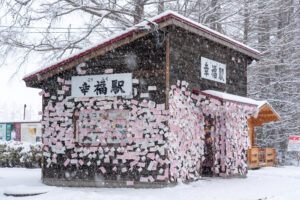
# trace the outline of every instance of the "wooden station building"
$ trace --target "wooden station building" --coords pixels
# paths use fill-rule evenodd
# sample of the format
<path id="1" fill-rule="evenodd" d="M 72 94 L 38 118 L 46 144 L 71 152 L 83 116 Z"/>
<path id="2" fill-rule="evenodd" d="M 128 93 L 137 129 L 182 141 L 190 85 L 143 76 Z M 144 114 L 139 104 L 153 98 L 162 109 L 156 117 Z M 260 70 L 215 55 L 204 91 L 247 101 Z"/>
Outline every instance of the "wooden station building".
<path id="1" fill-rule="evenodd" d="M 111 187 L 159 187 L 177 182 L 179 178 L 186 181 L 198 180 L 203 176 L 217 176 L 226 177 L 247 175 L 248 130 L 252 139 L 254 125 L 270 113 L 275 113 L 267 103 L 262 107 L 248 100 L 240 99 L 247 95 L 247 66 L 255 59 L 259 59 L 259 52 L 253 49 L 171 11 L 168 11 L 98 43 L 95 47 L 88 48 L 55 64 L 43 68 L 26 76 L 24 80 L 28 87 L 41 88 L 43 97 L 43 159 L 42 178 L 44 183 L 51 185 Z M 235 100 L 225 95 L 231 93 Z M 248 129 L 247 119 L 251 122 Z M 221 93 L 227 98 L 220 98 Z M 268 116 L 268 120 L 276 119 Z"/>

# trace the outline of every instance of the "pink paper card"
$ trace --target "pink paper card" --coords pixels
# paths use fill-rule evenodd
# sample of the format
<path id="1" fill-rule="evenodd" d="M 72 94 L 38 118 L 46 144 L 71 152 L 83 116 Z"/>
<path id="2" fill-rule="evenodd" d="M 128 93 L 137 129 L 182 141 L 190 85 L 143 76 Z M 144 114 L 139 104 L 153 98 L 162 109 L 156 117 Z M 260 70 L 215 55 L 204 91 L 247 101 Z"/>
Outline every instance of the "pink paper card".
<path id="1" fill-rule="evenodd" d="M 73 158 L 76 158 L 77 157 L 77 153 L 75 153 L 71 154 L 72 159 Z"/>
<path id="2" fill-rule="evenodd" d="M 133 150 L 133 146 L 128 146 L 126 147 L 127 151 L 129 151 Z"/>
<path id="3" fill-rule="evenodd" d="M 78 161 L 81 166 L 85 163 L 84 162 L 83 160 L 80 160 Z"/>
<path id="4" fill-rule="evenodd" d="M 113 73 L 113 69 L 106 69 L 105 72 L 105 74 L 109 74 Z"/>
<path id="5" fill-rule="evenodd" d="M 45 138 L 43 140 L 43 144 L 46 145 L 50 145 L 49 139 Z"/>
<path id="6" fill-rule="evenodd" d="M 143 107 L 148 107 L 148 102 L 142 102 L 140 105 Z"/>
<path id="7" fill-rule="evenodd" d="M 140 98 L 149 98 L 149 93 L 141 93 L 140 96 Z"/>
<path id="8" fill-rule="evenodd" d="M 70 159 L 68 158 L 64 163 L 65 168 L 70 162 Z"/>
<path id="9" fill-rule="evenodd" d="M 44 146 L 44 150 L 48 152 L 49 150 L 48 146 Z"/>
<path id="10" fill-rule="evenodd" d="M 154 160 L 155 156 L 155 154 L 153 153 L 148 153 L 147 156 L 149 158 L 153 160 Z"/>
<path id="11" fill-rule="evenodd" d="M 87 136 L 88 131 L 85 129 L 84 129 L 80 131 L 80 135 L 85 136 Z"/>
<path id="12" fill-rule="evenodd" d="M 138 103 L 138 101 L 136 100 L 131 100 L 131 103 L 135 105 L 139 104 Z"/>
<path id="13" fill-rule="evenodd" d="M 107 157 L 104 159 L 104 163 L 109 163 L 110 161 L 109 157 Z"/>
<path id="14" fill-rule="evenodd" d="M 148 182 L 148 178 L 146 177 L 140 177 L 140 182 Z"/>
<path id="15" fill-rule="evenodd" d="M 148 179 L 150 182 L 154 182 L 155 181 L 153 177 L 151 176 L 149 176 Z"/>
<path id="16" fill-rule="evenodd" d="M 126 185 L 129 186 L 133 186 L 134 185 L 134 181 L 126 181 Z"/>
<path id="17" fill-rule="evenodd" d="M 62 83 L 64 83 L 64 79 L 63 79 L 59 77 L 57 78 L 57 82 Z"/>
<path id="18" fill-rule="evenodd" d="M 122 146 L 126 146 L 126 141 L 125 143 L 124 141 L 119 144 Z"/>
<path id="19" fill-rule="evenodd" d="M 57 142 L 56 145 L 57 148 L 62 148 L 62 143 L 61 142 Z"/>
<path id="20" fill-rule="evenodd" d="M 165 104 L 158 104 L 156 105 L 157 109 L 158 110 L 164 110 L 165 108 Z"/>
<path id="21" fill-rule="evenodd" d="M 53 157 L 52 159 L 52 163 L 57 163 L 56 157 Z"/>
<path id="22" fill-rule="evenodd" d="M 71 80 L 65 80 L 65 84 L 67 85 L 71 85 L 72 81 L 71 83 Z"/>
<path id="23" fill-rule="evenodd" d="M 132 161 L 130 164 L 131 168 L 139 162 L 137 161 Z"/>
<path id="24" fill-rule="evenodd" d="M 190 96 L 191 92 L 190 94 L 190 91 L 185 91 L 185 95 L 188 96 Z"/>
<path id="25" fill-rule="evenodd" d="M 145 163 L 142 163 L 140 162 L 136 165 L 140 167 L 145 167 Z"/>
<path id="26" fill-rule="evenodd" d="M 155 86 L 148 86 L 148 91 L 156 91 L 157 89 L 157 87 Z"/>
<path id="27" fill-rule="evenodd" d="M 114 156 L 114 152 L 110 151 L 108 154 L 108 155 L 113 157 Z"/>
<path id="28" fill-rule="evenodd" d="M 139 82 L 139 80 L 137 79 L 132 79 L 132 83 L 134 84 L 138 84 Z"/>
<path id="29" fill-rule="evenodd" d="M 91 147 L 89 148 L 91 152 L 96 152 L 98 149 L 98 147 Z"/>
<path id="30" fill-rule="evenodd" d="M 103 174 L 107 173 L 106 172 L 106 169 L 103 167 L 98 168 L 100 169 Z"/>
<path id="31" fill-rule="evenodd" d="M 82 75 L 86 74 L 86 70 L 82 70 L 78 71 L 79 76 L 80 75 Z"/>
<path id="32" fill-rule="evenodd" d="M 157 180 L 165 180 L 165 176 L 159 175 L 157 176 Z"/>

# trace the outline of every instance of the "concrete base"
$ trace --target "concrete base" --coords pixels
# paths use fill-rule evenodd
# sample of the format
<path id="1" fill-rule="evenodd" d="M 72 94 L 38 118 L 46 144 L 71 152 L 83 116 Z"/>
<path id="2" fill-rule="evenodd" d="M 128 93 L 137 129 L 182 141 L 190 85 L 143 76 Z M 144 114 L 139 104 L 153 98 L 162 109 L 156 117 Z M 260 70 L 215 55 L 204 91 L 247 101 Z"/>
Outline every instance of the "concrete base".
<path id="1" fill-rule="evenodd" d="M 89 187 L 110 188 L 121 188 L 119 187 L 126 188 L 160 188 L 168 186 L 173 186 L 177 184 L 171 184 L 173 183 L 163 182 L 152 182 L 154 183 L 146 182 L 148 183 L 140 182 L 134 182 L 134 185 L 128 185 L 127 186 L 126 181 L 122 180 L 119 181 L 115 180 L 104 180 L 106 181 L 100 180 L 86 180 L 82 179 L 70 180 L 63 179 L 47 178 L 43 178 L 43 183 L 47 185 L 53 186 L 74 187 Z"/>
<path id="2" fill-rule="evenodd" d="M 89 187 L 110 188 L 156 188 L 171 187 L 177 185 L 177 183 L 161 182 L 134 182 L 134 185 L 128 185 L 126 184 L 126 180 L 97 180 L 77 179 L 73 180 L 52 178 L 43 178 L 42 181 L 44 184 L 52 186 L 73 187 Z M 230 175 L 232 176 L 224 177 L 211 177 L 209 178 L 217 179 L 221 179 L 242 178 L 247 178 L 247 175 Z M 190 183 L 195 181 L 184 181 L 184 183 Z M 199 180 L 205 180 L 205 177 L 203 177 Z"/>

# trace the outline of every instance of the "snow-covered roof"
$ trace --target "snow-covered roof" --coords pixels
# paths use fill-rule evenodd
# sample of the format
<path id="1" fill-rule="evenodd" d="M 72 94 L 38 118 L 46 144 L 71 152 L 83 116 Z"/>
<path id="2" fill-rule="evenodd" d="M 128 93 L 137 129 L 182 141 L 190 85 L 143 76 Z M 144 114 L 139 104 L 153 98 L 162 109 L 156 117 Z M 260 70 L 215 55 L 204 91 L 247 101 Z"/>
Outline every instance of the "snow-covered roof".
<path id="1" fill-rule="evenodd" d="M 148 29 L 149 31 L 154 24 L 154 26 L 158 23 L 166 20 L 170 18 L 176 19 L 183 23 L 198 29 L 212 36 L 222 40 L 229 43 L 234 46 L 242 49 L 254 55 L 260 55 L 260 52 L 244 44 L 230 38 L 205 26 L 187 18 L 175 12 L 171 11 L 166 11 L 154 17 L 144 21 L 132 27 L 111 36 L 99 42 L 99 44 L 95 46 L 91 46 L 84 49 L 80 51 L 63 58 L 59 61 L 50 64 L 32 72 L 26 75 L 22 80 L 27 81 L 35 77 L 50 71 L 74 60 L 78 58 L 86 55 L 101 48 L 132 35 L 138 31 Z"/>
<path id="2" fill-rule="evenodd" d="M 211 96 L 217 97 L 223 100 L 228 101 L 236 102 L 245 104 L 254 105 L 258 107 L 259 108 L 260 108 L 264 105 L 269 103 L 266 101 L 260 101 L 245 97 L 240 96 L 227 93 L 217 91 L 213 90 L 204 90 L 202 92 Z"/>
<path id="3" fill-rule="evenodd" d="M 256 106 L 258 111 L 265 105 L 268 105 L 276 115 L 280 118 L 280 116 L 268 101 L 264 100 L 262 101 L 240 96 L 222 92 L 217 91 L 213 90 L 209 90 L 199 91 L 195 90 L 196 92 L 196 93 L 214 98 L 221 100 L 233 102 L 238 103 L 246 104 L 251 106 Z"/>
<path id="4" fill-rule="evenodd" d="M 0 124 L 3 124 L 14 123 L 12 124 L 17 123 L 41 123 L 41 121 L 33 120 L 19 120 L 15 121 L 0 121 Z"/>

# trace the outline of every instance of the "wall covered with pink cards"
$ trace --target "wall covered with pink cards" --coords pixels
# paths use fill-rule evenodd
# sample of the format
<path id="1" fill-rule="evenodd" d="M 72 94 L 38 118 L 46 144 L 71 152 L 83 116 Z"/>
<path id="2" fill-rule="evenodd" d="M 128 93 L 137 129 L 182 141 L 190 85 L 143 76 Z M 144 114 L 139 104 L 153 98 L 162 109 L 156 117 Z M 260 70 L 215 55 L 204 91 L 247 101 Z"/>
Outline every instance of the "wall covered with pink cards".
<path id="1" fill-rule="evenodd" d="M 204 152 L 205 148 L 205 116 L 209 116 L 214 120 L 214 124 L 211 128 L 211 136 L 213 163 L 211 170 L 214 176 L 228 177 L 238 175 L 245 175 L 247 171 L 246 159 L 247 143 L 247 119 L 255 108 L 245 105 L 230 102 L 220 101 L 216 99 L 190 93 L 187 81 L 181 81 L 170 87 L 168 110 L 165 104 L 158 104 L 149 98 L 130 96 L 132 97 L 73 97 L 66 95 L 72 84 L 70 80 L 66 80 L 62 77 L 57 77 L 58 89 L 54 92 L 45 91 L 41 92 L 47 103 L 44 108 L 42 125 L 44 129 L 43 138 L 43 154 L 44 158 L 43 173 L 43 179 L 45 183 L 55 185 L 83 186 L 132 187 L 156 187 L 178 182 L 180 180 L 186 181 L 197 180 L 202 177 L 202 164 L 205 160 Z M 150 93 L 158 88 L 154 83 L 147 87 Z M 133 78 L 134 88 L 138 89 L 139 81 Z M 79 70 L 77 74 L 83 74 L 85 71 Z"/>
<path id="2" fill-rule="evenodd" d="M 192 94 L 188 89 L 188 83 L 184 81 L 177 83 L 177 86 L 171 86 L 169 112 L 170 112 L 169 121 L 170 131 L 168 139 L 170 166 L 170 181 L 174 181 L 179 178 L 183 180 L 196 180 L 202 177 L 203 167 L 202 165 L 205 161 L 205 140 L 208 139 L 212 145 L 212 158 L 213 162 L 211 170 L 214 176 L 228 177 L 231 176 L 245 176 L 247 173 L 247 163 L 248 133 L 247 120 L 257 107 L 236 103 L 223 101 L 211 98 L 205 96 Z M 210 138 L 206 138 L 205 125 L 207 115 L 213 119 L 213 125 L 210 131 Z"/>

